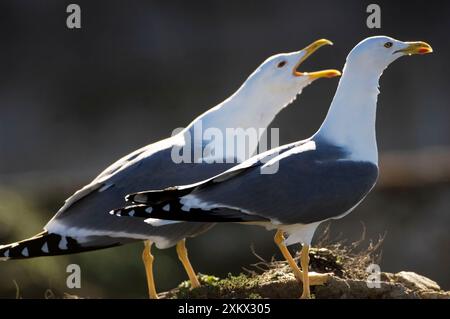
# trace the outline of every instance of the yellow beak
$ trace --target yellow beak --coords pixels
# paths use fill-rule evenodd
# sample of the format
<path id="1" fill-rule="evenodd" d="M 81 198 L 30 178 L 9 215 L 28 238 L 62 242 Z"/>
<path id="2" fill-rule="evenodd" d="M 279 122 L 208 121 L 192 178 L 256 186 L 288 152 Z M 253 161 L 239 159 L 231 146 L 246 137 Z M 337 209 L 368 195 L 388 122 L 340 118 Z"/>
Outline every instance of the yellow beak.
<path id="1" fill-rule="evenodd" d="M 298 71 L 299 66 L 311 55 L 320 48 L 325 45 L 333 45 L 333 43 L 326 39 L 321 39 L 314 42 L 303 49 L 305 53 L 302 57 L 297 63 L 294 67 L 292 72 L 294 76 L 303 76 L 307 75 L 310 79 L 314 80 L 323 77 L 330 78 L 340 76 L 341 72 L 333 69 L 314 72 L 302 72 Z"/>
<path id="2" fill-rule="evenodd" d="M 313 80 L 320 78 L 331 78 L 341 76 L 341 72 L 337 70 L 331 69 L 327 70 L 312 72 L 308 72 L 303 74 L 308 75 L 309 78 Z"/>
<path id="3" fill-rule="evenodd" d="M 407 46 L 406 48 L 399 50 L 398 50 L 393 53 L 397 53 L 400 52 L 406 55 L 419 54 L 426 54 L 434 52 L 432 48 L 428 43 L 420 41 L 416 41 L 418 42 L 406 42 Z"/>

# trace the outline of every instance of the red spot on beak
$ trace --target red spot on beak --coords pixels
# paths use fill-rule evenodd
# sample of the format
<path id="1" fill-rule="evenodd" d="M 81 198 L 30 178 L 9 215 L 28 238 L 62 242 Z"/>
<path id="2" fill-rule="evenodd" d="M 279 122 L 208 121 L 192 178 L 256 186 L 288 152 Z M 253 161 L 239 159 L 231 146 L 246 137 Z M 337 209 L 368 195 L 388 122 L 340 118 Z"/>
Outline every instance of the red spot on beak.
<path id="1" fill-rule="evenodd" d="M 425 54 L 430 52 L 431 50 L 428 48 L 421 48 L 417 51 L 421 54 Z"/>

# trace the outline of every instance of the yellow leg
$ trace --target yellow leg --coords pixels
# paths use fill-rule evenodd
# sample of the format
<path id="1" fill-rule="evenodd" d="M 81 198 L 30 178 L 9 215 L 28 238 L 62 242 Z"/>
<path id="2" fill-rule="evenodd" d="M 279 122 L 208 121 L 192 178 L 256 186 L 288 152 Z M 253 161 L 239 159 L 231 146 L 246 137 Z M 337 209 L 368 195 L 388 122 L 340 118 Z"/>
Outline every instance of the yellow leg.
<path id="1" fill-rule="evenodd" d="M 303 273 L 303 292 L 301 296 L 302 299 L 309 299 L 311 298 L 310 293 L 310 286 L 308 273 L 309 269 L 309 245 L 304 244 L 301 251 L 301 265 Z"/>
<path id="2" fill-rule="evenodd" d="M 283 256 L 287 261 L 289 265 L 293 271 L 295 276 L 300 283 L 303 279 L 303 275 L 301 270 L 300 270 L 292 256 L 284 243 L 284 238 L 283 231 L 281 230 L 277 230 L 274 239 L 275 242 L 279 248 Z"/>
<path id="3" fill-rule="evenodd" d="M 153 272 L 153 264 L 154 258 L 152 254 L 151 255 L 151 250 L 152 242 L 148 241 L 144 241 L 144 249 L 142 254 L 142 258 L 144 263 L 146 273 L 149 295 L 150 299 L 158 299 L 158 297 L 154 281 Z"/>
<path id="4" fill-rule="evenodd" d="M 200 287 L 200 283 L 198 279 L 188 258 L 187 250 L 185 244 L 185 238 L 177 243 L 176 249 L 178 256 L 184 267 L 186 271 L 191 282 L 191 284 L 192 288 L 196 288 Z"/>
<path id="5" fill-rule="evenodd" d="M 304 274 L 300 269 L 287 248 L 284 243 L 284 238 L 282 230 L 277 230 L 275 235 L 274 240 L 277 245 L 293 271 L 296 278 L 299 282 L 303 282 L 304 278 Z M 309 285 L 323 285 L 328 281 L 330 274 L 322 274 L 311 272 L 308 277 L 309 279 Z M 308 251 L 309 253 L 309 248 Z"/>

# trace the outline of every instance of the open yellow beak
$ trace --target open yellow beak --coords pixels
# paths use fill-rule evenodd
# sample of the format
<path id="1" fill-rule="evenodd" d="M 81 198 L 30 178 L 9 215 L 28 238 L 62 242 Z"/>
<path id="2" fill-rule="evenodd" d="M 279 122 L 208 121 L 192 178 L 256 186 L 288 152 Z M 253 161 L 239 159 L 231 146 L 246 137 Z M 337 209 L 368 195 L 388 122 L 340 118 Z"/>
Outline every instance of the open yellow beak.
<path id="1" fill-rule="evenodd" d="M 307 76 L 313 80 L 324 77 L 329 78 L 340 76 L 341 72 L 333 69 L 314 72 L 302 72 L 298 71 L 299 66 L 311 55 L 320 48 L 325 45 L 333 45 L 333 43 L 326 39 L 321 39 L 314 42 L 302 50 L 306 52 L 299 61 L 294 67 L 292 72 L 294 76 Z"/>
<path id="2" fill-rule="evenodd" d="M 341 76 L 341 72 L 337 70 L 331 69 L 327 70 L 313 72 L 309 72 L 303 74 L 305 75 L 308 75 L 309 78 L 313 80 L 320 78 L 331 78 Z"/>
<path id="3" fill-rule="evenodd" d="M 420 41 L 416 41 L 418 42 L 406 42 L 407 46 L 406 48 L 399 50 L 398 50 L 393 53 L 397 53 L 400 52 L 406 55 L 419 54 L 426 54 L 434 52 L 432 48 L 428 43 Z"/>

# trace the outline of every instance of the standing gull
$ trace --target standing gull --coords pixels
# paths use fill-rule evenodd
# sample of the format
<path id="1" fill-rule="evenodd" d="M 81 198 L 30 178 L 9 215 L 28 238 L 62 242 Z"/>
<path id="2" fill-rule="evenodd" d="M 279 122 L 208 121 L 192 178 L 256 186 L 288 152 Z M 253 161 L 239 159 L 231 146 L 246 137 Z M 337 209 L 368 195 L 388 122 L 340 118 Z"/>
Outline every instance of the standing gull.
<path id="1" fill-rule="evenodd" d="M 158 219 L 204 222 L 236 222 L 262 225 L 270 229 L 277 229 L 275 241 L 292 268 L 297 278 L 303 282 L 303 298 L 310 298 L 309 285 L 324 283 L 328 279 L 326 274 L 308 274 L 309 249 L 314 232 L 320 223 L 327 220 L 340 218 L 354 210 L 375 185 L 378 175 L 378 156 L 375 129 L 375 120 L 379 78 L 386 67 L 398 58 L 405 55 L 431 53 L 433 48 L 423 42 L 402 42 L 386 36 L 378 36 L 364 39 L 348 55 L 343 74 L 326 118 L 317 133 L 308 139 L 284 146 L 262 153 L 219 175 L 208 180 L 190 185 L 132 194 L 126 199 L 136 204 L 115 212 L 122 216 L 128 216 L 130 211 L 134 211 L 134 216 L 146 218 L 146 223 Z M 295 243 L 303 243 L 301 258 L 301 271 L 285 246 Z M 266 174 L 274 164 L 279 168 L 274 174 Z M 167 212 L 160 207 L 171 207 Z M 288 238 L 284 240 L 284 233 L 289 234 Z"/>
<path id="2" fill-rule="evenodd" d="M 340 72 L 331 70 L 303 73 L 298 70 L 301 63 L 322 46 L 332 43 L 322 38 L 300 51 L 272 56 L 260 65 L 233 95 L 218 105 L 198 117 L 185 129 L 171 137 L 144 147 L 128 155 L 111 165 L 90 183 L 70 197 L 63 206 L 45 227 L 45 231 L 29 239 L 0 247 L 0 257 L 7 259 L 25 258 L 75 253 L 111 247 L 139 240 L 145 240 L 143 255 L 150 297 L 157 298 L 153 277 L 153 257 L 150 250 L 153 243 L 159 248 L 167 248 L 176 245 L 178 255 L 194 287 L 200 285 L 189 261 L 185 245 L 185 238 L 192 237 L 209 229 L 214 224 L 204 223 L 179 223 L 157 227 L 132 219 L 117 218 L 107 213 L 113 209 L 124 205 L 123 199 L 126 194 L 153 188 L 163 188 L 173 185 L 190 183 L 214 176 L 230 168 L 238 162 L 247 159 L 232 155 L 231 163 L 221 150 L 211 148 L 210 140 L 203 134 L 209 129 L 217 130 L 224 136 L 228 128 L 241 128 L 240 134 L 244 134 L 249 129 L 266 129 L 278 113 L 301 93 L 302 89 L 318 78 L 339 76 Z M 174 156 L 181 148 L 185 154 L 192 154 L 188 161 L 179 162 Z M 256 154 L 257 143 L 248 145 L 250 155 Z M 237 132 L 236 140 L 242 141 Z M 201 152 L 196 152 L 198 145 Z"/>

